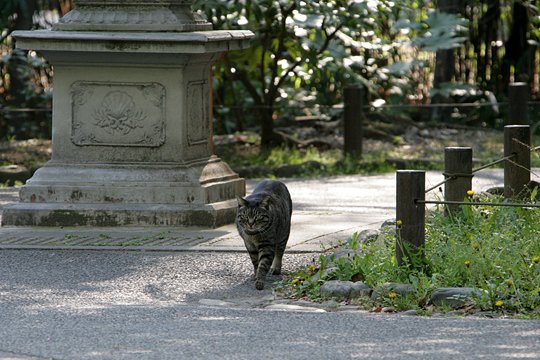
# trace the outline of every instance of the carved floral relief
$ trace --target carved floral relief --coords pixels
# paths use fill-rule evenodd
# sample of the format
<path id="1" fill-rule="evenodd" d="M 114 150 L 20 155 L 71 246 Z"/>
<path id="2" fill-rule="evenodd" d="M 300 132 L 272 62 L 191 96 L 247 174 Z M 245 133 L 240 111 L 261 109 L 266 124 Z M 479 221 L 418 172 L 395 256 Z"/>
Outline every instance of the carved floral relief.
<path id="1" fill-rule="evenodd" d="M 81 146 L 93 145 L 110 146 L 134 146 L 157 147 L 162 145 L 165 141 L 165 88 L 159 83 L 111 83 L 78 81 L 71 86 L 72 110 L 72 143 Z"/>

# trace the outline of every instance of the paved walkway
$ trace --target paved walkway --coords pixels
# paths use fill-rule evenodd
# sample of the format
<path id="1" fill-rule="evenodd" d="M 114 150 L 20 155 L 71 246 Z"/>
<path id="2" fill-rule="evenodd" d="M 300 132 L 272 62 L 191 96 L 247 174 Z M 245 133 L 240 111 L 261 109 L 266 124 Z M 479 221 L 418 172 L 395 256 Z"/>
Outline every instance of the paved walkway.
<path id="1" fill-rule="evenodd" d="M 288 252 L 318 252 L 348 238 L 352 233 L 367 229 L 378 228 L 382 222 L 395 217 L 395 173 L 381 175 L 367 176 L 356 175 L 310 179 L 284 179 L 290 191 L 294 206 L 291 235 Z M 217 251 L 244 251 L 244 245 L 233 224 L 210 230 L 206 229 L 167 227 L 80 228 L 46 228 L 4 227 L 0 228 L 0 248 L 34 248 L 111 250 L 116 249 L 146 250 Z M 473 188 L 478 191 L 484 190 L 490 187 L 503 185 L 502 170 L 495 169 L 482 172 L 474 177 Z M 0 208 L 17 200 L 17 189 L 0 189 Z M 426 188 L 444 179 L 439 172 L 427 172 Z M 247 183 L 247 193 L 251 192 L 257 182 L 250 179 Z M 430 196 L 438 196 L 436 190 Z"/>
<path id="2" fill-rule="evenodd" d="M 270 277 L 264 290 L 256 291 L 250 277 L 253 268 L 233 225 L 213 230 L 169 228 L 51 228 L 0 228 L 0 283 L 0 359 L 34 360 L 57 359 L 294 359 L 342 359 L 355 358 L 378 359 L 483 359 L 540 358 L 540 321 L 490 320 L 477 318 L 425 317 L 369 313 L 350 305 L 338 307 L 329 303 L 318 308 L 302 300 L 294 301 L 276 297 L 270 284 L 280 277 Z M 344 239 L 353 231 L 378 226 L 383 221 L 394 216 L 395 178 L 390 174 L 377 176 L 355 176 L 286 180 L 295 203 L 290 248 L 284 259 L 284 272 L 289 273 L 309 264 L 323 247 Z M 502 184 L 500 171 L 485 172 L 475 180 L 475 191 Z M 0 204 L 16 201 L 16 190 L 0 190 Z M 440 174 L 428 173 L 428 184 L 435 184 L 441 179 Z M 118 248 L 126 249 L 170 251 L 105 251 Z M 248 181 L 248 191 L 256 182 Z M 37 248 L 20 251 L 24 247 Z"/>

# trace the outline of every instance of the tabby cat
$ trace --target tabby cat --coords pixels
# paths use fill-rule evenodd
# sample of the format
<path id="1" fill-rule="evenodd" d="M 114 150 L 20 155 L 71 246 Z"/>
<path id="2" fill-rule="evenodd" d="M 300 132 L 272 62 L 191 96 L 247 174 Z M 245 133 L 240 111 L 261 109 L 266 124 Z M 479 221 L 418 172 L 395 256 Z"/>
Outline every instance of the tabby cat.
<path id="1" fill-rule="evenodd" d="M 253 264 L 255 272 L 255 288 L 262 291 L 267 273 L 281 274 L 282 259 L 289 236 L 291 223 L 292 203 L 287 187 L 281 181 L 265 180 L 257 185 L 252 194 L 244 198 L 238 197 L 238 210 L 236 220 L 237 229 L 244 242 Z"/>

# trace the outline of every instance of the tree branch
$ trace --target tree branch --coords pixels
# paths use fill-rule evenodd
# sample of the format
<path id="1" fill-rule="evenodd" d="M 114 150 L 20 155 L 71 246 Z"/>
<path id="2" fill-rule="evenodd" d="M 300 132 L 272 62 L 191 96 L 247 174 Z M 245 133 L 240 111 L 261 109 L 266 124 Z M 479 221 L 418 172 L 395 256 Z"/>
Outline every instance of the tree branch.
<path id="1" fill-rule="evenodd" d="M 279 87 L 276 83 L 275 79 L 278 78 L 279 61 L 283 58 L 283 54 L 285 50 L 285 40 L 288 34 L 287 29 L 286 20 L 294 10 L 296 7 L 296 3 L 293 3 L 289 8 L 285 9 L 283 5 L 279 5 L 282 16 L 281 21 L 280 34 L 278 40 L 278 47 L 275 53 L 271 68 L 271 81 L 268 87 L 268 91 L 265 95 L 265 102 L 267 105 L 271 105 L 276 97 L 277 91 Z"/>
<path id="2" fill-rule="evenodd" d="M 317 51 L 315 56 L 320 56 L 328 47 L 330 43 L 335 37 L 338 32 L 345 25 L 341 24 L 329 34 L 326 29 L 323 29 L 324 33 L 325 33 L 326 37 L 325 41 L 319 50 Z M 305 57 L 304 57 L 294 62 L 291 66 L 290 65 L 287 69 L 279 79 L 276 85 L 276 88 L 280 88 L 287 77 L 288 73 L 292 71 L 303 62 L 305 61 Z M 324 25 L 325 20 L 323 20 Z"/>

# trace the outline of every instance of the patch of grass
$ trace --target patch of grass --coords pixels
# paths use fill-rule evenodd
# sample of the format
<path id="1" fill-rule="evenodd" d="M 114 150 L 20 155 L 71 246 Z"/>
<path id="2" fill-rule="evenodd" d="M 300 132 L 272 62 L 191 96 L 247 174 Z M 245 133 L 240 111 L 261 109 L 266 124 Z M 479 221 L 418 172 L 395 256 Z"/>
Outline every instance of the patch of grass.
<path id="1" fill-rule="evenodd" d="M 395 170 L 395 167 L 385 162 L 385 152 L 379 151 L 374 151 L 364 155 L 362 159 L 358 159 L 350 156 L 343 156 L 342 150 L 334 149 L 321 151 L 313 147 L 302 149 L 290 149 L 286 147 L 277 147 L 269 150 L 247 149 L 243 150 L 227 148 L 220 148 L 218 153 L 222 159 L 226 162 L 234 169 L 238 171 L 244 168 L 256 168 L 255 176 L 260 177 L 268 176 L 277 168 L 284 165 L 299 165 L 308 164 L 298 169 L 294 176 L 312 176 L 352 174 L 372 174 L 388 172 Z M 318 166 L 311 166 L 316 162 Z"/>
<path id="2" fill-rule="evenodd" d="M 274 170 L 284 165 L 297 165 L 308 164 L 300 167 L 293 176 L 325 176 L 355 174 L 375 174 L 395 171 L 398 165 L 407 169 L 440 170 L 444 169 L 444 147 L 449 146 L 472 146 L 476 166 L 490 162 L 503 156 L 503 133 L 499 131 L 483 129 L 473 130 L 463 131 L 457 138 L 451 137 L 447 139 L 433 138 L 418 138 L 418 142 L 406 143 L 401 137 L 397 136 L 393 143 L 368 139 L 364 139 L 363 154 L 361 159 L 343 155 L 342 149 L 331 149 L 327 150 L 311 147 L 300 149 L 283 147 L 279 147 L 268 150 L 261 150 L 256 134 L 250 134 L 250 141 L 242 144 L 230 144 L 216 147 L 216 153 L 235 170 L 240 172 L 247 168 L 251 168 L 248 177 L 271 177 L 276 176 Z M 540 167 L 540 152 L 532 153 L 531 160 L 533 167 Z M 536 136 L 532 138 L 532 144 L 540 144 L 540 137 Z M 317 162 L 319 166 L 309 166 L 310 162 Z"/>
<path id="3" fill-rule="evenodd" d="M 283 293 L 292 297 L 308 297 L 316 300 L 321 298 L 318 291 L 323 283 L 329 280 L 360 280 L 373 288 L 388 282 L 412 284 L 413 294 L 406 296 L 389 294 L 375 304 L 368 302 L 368 306 L 394 306 L 397 310 L 416 309 L 424 313 L 432 312 L 432 306 L 428 304 L 429 297 L 435 289 L 443 287 L 471 287 L 479 290 L 468 312 L 489 311 L 501 315 L 511 315 L 519 318 L 540 319 L 540 208 L 515 208 L 491 206 L 463 206 L 460 212 L 448 217 L 438 210 L 430 212 L 426 220 L 426 243 L 424 249 L 423 267 L 404 266 L 398 267 L 395 258 L 396 229 L 386 227 L 375 242 L 361 244 L 355 235 L 344 243 L 342 247 L 361 251 L 362 255 L 343 258 L 333 262 L 327 256 L 323 256 L 308 268 L 299 271 L 279 287 Z M 503 201 L 490 195 L 479 195 L 476 200 Z M 437 312 L 445 312 L 451 309 L 437 308 Z M 535 200 L 535 191 L 531 200 Z"/>
<path id="4" fill-rule="evenodd" d="M 0 184 L 0 188 L 6 188 L 14 186 L 12 187 L 19 187 L 23 185 L 24 184 L 20 181 L 18 181 L 18 180 L 13 183 L 12 182 L 8 180 L 8 181 L 1 183 Z"/>

